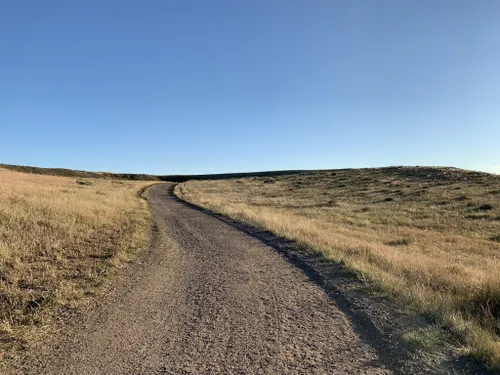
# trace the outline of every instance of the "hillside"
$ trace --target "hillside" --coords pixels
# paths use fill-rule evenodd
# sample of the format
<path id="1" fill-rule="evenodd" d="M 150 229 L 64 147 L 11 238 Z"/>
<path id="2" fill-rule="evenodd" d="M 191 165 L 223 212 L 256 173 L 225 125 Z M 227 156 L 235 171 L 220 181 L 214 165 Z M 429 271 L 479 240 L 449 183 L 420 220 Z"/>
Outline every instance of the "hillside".
<path id="1" fill-rule="evenodd" d="M 27 346 L 43 337 L 55 319 L 54 313 L 63 308 L 73 308 L 88 296 L 94 294 L 115 268 L 134 258 L 136 253 L 147 241 L 150 228 L 150 215 L 144 200 L 137 196 L 139 190 L 152 183 L 143 181 L 125 181 L 96 178 L 91 174 L 73 171 L 68 172 L 73 177 L 66 177 L 21 173 L 0 168 L 0 362 L 5 353 Z"/>
<path id="2" fill-rule="evenodd" d="M 59 168 L 46 168 L 4 164 L 0 164 L 0 168 L 25 173 L 47 175 L 67 177 L 86 178 L 113 179 L 118 179 L 136 181 L 159 181 L 182 182 L 190 180 L 209 180 L 230 179 L 248 177 L 271 177 L 288 175 L 307 172 L 306 171 L 294 170 L 272 171 L 245 172 L 241 173 L 198 174 L 174 175 L 156 175 L 128 173 L 94 172 Z"/>
<path id="3" fill-rule="evenodd" d="M 152 180 L 154 181 L 162 179 L 158 176 L 142 174 L 125 174 L 102 172 L 93 172 L 60 168 L 46 168 L 5 164 L 0 164 L 0 169 L 4 169 L 19 172 L 33 174 L 56 176 L 64 177 L 108 179 L 119 179 L 137 181 L 141 181 Z"/>
<path id="4" fill-rule="evenodd" d="M 469 346 L 471 354 L 500 369 L 500 176 L 451 168 L 417 167 L 392 167 L 387 168 L 302 172 L 287 176 L 250 178 L 214 181 L 189 181 L 177 186 L 176 193 L 179 197 L 200 206 L 271 231 L 280 236 L 291 239 L 311 251 L 319 252 L 332 261 L 344 264 L 374 288 L 433 318 L 439 327 L 445 327 Z"/>

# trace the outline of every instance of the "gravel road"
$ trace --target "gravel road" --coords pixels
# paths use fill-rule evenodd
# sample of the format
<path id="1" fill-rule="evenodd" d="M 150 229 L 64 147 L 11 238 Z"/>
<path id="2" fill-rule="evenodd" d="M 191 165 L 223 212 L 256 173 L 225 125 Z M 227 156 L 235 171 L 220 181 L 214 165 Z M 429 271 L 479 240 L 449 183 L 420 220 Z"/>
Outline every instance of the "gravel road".
<path id="1" fill-rule="evenodd" d="M 325 374 L 380 374 L 393 373 L 388 369 L 384 369 L 376 351 L 357 334 L 350 320 L 327 294 L 302 271 L 288 262 L 272 248 L 226 223 L 178 201 L 170 195 L 170 185 L 164 184 L 151 188 L 149 202 L 157 223 L 151 246 L 138 262 L 127 270 L 116 285 L 83 320 L 74 325 L 62 340 L 43 348 L 24 365 L 23 372 L 29 374 Z"/>

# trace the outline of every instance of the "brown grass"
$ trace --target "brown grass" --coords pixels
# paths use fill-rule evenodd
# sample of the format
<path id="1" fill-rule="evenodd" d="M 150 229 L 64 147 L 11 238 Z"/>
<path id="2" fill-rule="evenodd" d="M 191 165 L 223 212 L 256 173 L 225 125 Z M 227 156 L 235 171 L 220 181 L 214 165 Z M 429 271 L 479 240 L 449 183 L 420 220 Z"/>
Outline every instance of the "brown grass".
<path id="1" fill-rule="evenodd" d="M 110 271 L 132 258 L 136 250 L 144 245 L 149 231 L 149 214 L 145 202 L 137 196 L 137 191 L 149 183 L 96 179 L 82 179 L 24 174 L 0 169 L 0 353 L 25 346 L 45 329 L 53 317 L 50 313 L 62 306 L 74 306 L 85 296 L 94 292 L 101 284 Z"/>
<path id="2" fill-rule="evenodd" d="M 373 285 L 431 317 L 438 323 L 448 328 L 467 343 L 471 354 L 499 370 L 500 363 L 500 176 L 448 168 L 395 167 L 378 169 L 324 171 L 269 178 L 254 178 L 214 181 L 192 181 L 176 186 L 176 194 L 192 203 L 269 230 L 280 236 L 286 237 L 322 254 L 330 260 L 343 263 Z"/>

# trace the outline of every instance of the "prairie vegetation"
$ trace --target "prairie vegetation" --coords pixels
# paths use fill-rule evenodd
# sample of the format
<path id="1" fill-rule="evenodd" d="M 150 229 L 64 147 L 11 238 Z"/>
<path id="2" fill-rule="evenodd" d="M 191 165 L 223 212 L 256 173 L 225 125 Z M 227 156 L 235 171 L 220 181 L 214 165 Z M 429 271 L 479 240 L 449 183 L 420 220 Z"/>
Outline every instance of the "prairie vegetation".
<path id="1" fill-rule="evenodd" d="M 62 168 L 46 168 L 5 164 L 0 164 L 0 169 L 8 170 L 27 173 L 43 175 L 67 177 L 102 179 L 107 179 L 139 181 L 161 181 L 166 179 L 163 177 L 144 174 L 121 174 L 105 172 L 93 172 L 77 170 L 73 170 Z"/>
<path id="2" fill-rule="evenodd" d="M 208 209 L 271 231 L 278 235 L 291 239 L 308 250 L 319 252 L 331 261 L 343 263 L 371 285 L 430 317 L 439 325 L 450 330 L 466 344 L 470 353 L 496 369 L 500 369 L 500 176 L 451 168 L 394 167 L 392 168 L 326 171 L 303 173 L 287 176 L 209 181 L 189 181 L 176 186 L 175 193 L 181 198 Z"/>
<path id="3" fill-rule="evenodd" d="M 85 296 L 94 292 L 112 270 L 132 258 L 136 250 L 144 245 L 149 233 L 149 214 L 145 202 L 137 196 L 137 191 L 149 183 L 98 179 L 70 178 L 27 174 L 0 169 L 0 360 L 3 352 L 22 346 L 37 338 L 54 317 L 52 313 L 62 306 L 73 307 Z"/>

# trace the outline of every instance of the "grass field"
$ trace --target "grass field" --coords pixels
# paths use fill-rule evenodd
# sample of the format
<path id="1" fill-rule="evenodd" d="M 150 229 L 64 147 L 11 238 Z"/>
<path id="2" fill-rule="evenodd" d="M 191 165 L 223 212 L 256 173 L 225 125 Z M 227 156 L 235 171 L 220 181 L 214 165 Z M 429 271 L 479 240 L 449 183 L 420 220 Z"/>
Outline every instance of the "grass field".
<path id="1" fill-rule="evenodd" d="M 494 368 L 500 368 L 500 176 L 449 168 L 396 167 L 376 169 L 343 170 L 302 173 L 288 176 L 210 181 L 191 181 L 178 185 L 175 191 L 178 196 L 192 203 L 269 230 L 280 236 L 287 237 L 333 261 L 343 263 L 372 285 L 434 319 L 435 322 L 451 330 L 467 344 L 472 355 L 484 361 Z"/>
<path id="2" fill-rule="evenodd" d="M 148 237 L 150 226 L 149 213 L 145 201 L 137 196 L 137 191 L 150 183 L 112 180 L 108 179 L 83 179 L 27 174 L 0 169 L 0 355 L 14 348 L 22 347 L 38 337 L 54 318 L 50 313 L 62 306 L 74 306 L 85 296 L 93 293 L 111 271 L 133 257 L 136 250 L 144 245 Z"/>

